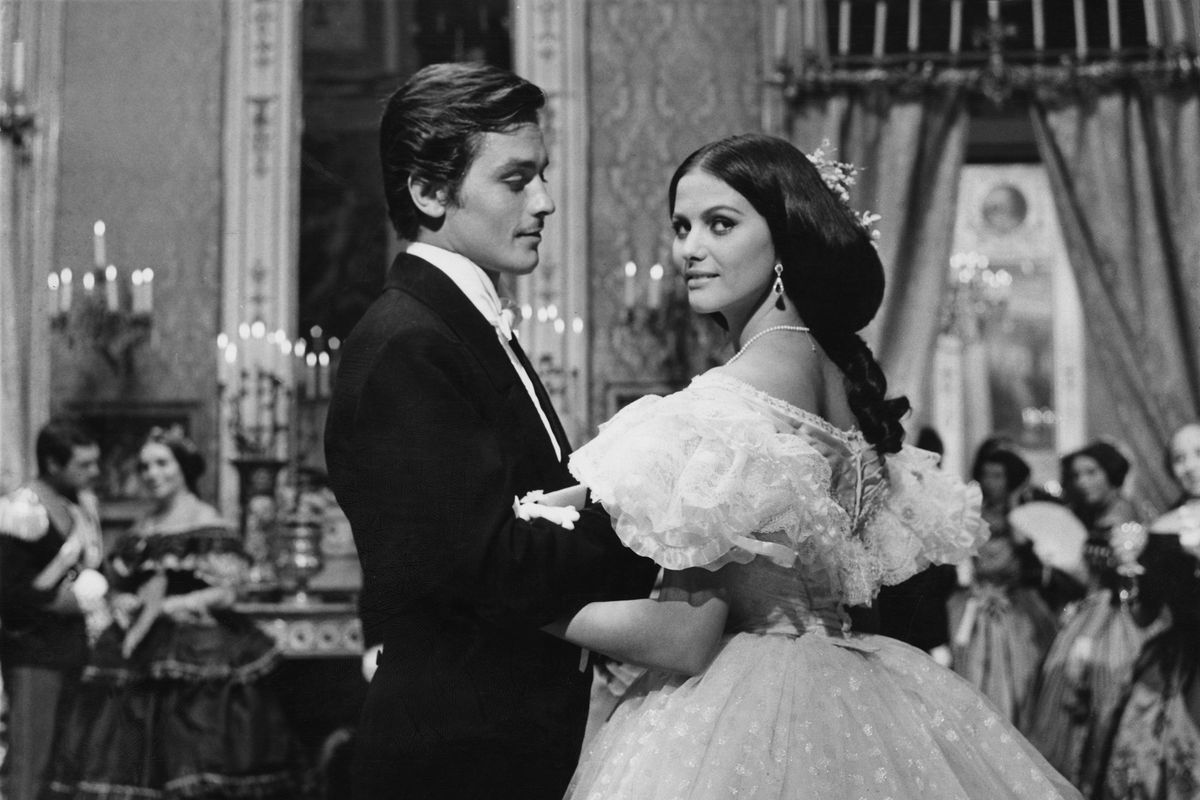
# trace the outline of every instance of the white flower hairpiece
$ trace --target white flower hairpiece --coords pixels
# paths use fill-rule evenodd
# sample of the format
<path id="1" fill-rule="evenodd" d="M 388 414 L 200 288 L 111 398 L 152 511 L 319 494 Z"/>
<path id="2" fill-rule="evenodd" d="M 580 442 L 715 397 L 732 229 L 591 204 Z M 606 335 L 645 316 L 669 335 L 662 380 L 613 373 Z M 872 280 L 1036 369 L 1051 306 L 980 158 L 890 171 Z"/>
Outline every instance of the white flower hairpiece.
<path id="1" fill-rule="evenodd" d="M 816 150 L 806 156 L 815 167 L 823 180 L 836 197 L 849 209 L 856 220 L 868 233 L 873 244 L 877 247 L 881 232 L 873 226 L 882 218 L 879 214 L 868 211 L 857 212 L 850 206 L 850 187 L 855 184 L 859 168 L 849 162 L 841 162 L 827 156 L 826 152 L 834 152 L 830 140 L 825 138 Z"/>

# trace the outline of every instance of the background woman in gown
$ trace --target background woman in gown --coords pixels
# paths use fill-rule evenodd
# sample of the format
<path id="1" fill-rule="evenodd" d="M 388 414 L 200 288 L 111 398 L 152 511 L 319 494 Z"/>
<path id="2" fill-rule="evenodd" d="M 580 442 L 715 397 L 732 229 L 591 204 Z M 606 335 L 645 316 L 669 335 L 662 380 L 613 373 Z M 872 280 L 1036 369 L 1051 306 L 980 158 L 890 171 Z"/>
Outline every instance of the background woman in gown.
<path id="1" fill-rule="evenodd" d="M 1099 440 L 1062 458 L 1063 485 L 1069 505 L 1088 530 L 1084 553 L 1089 583 L 1086 597 L 1066 609 L 1064 622 L 1047 655 L 1027 709 L 1025 729 L 1029 738 L 1054 766 L 1090 797 L 1101 779 L 1101 758 L 1116 703 L 1129 682 L 1132 664 L 1151 630 L 1138 625 L 1130 611 L 1133 569 L 1146 537 L 1136 506 L 1120 492 L 1131 465 L 1114 445 Z"/>
<path id="2" fill-rule="evenodd" d="M 274 695 L 261 684 L 280 656 L 271 639 L 231 609 L 248 564 L 239 537 L 194 490 L 205 463 L 194 445 L 177 433 L 154 431 L 139 452 L 139 475 L 155 507 L 115 544 L 110 559 L 111 604 L 115 621 L 101 636 L 85 670 L 79 701 L 66 729 L 50 787 L 49 797 L 91 798 L 160 797 L 216 798 L 241 797 L 292 799 L 303 796 L 294 741 Z"/>
<path id="3" fill-rule="evenodd" d="M 868 230 L 804 155 L 785 140 L 750 134 L 712 143 L 687 158 L 669 185 L 674 257 L 685 275 L 692 310 L 716 317 L 740 348 L 732 359 L 671 396 L 643 398 L 620 411 L 570 462 L 571 470 L 613 516 L 615 529 L 626 545 L 666 567 L 661 602 L 593 603 L 551 630 L 612 656 L 658 667 L 636 683 L 587 748 L 568 794 L 574 798 L 860 798 L 1056 798 L 1077 796 L 973 687 L 914 647 L 885 637 L 850 632 L 847 606 L 869 602 L 882 582 L 901 582 L 925 566 L 967 558 L 987 532 L 979 516 L 979 492 L 938 471 L 935 455 L 901 445 L 907 400 L 887 400 L 884 375 L 857 333 L 874 315 L 883 296 L 883 270 Z M 846 168 L 823 163 L 836 188 Z M 555 505 L 565 498 L 556 493 L 541 500 Z"/>
<path id="4" fill-rule="evenodd" d="M 1018 540 L 1008 517 L 1029 479 L 1031 468 L 1017 453 L 1000 443 L 990 440 L 982 444 L 973 463 L 972 478 L 980 485 L 983 499 L 982 512 L 991 534 L 971 563 L 969 585 L 949 599 L 953 669 L 981 690 L 1011 722 L 1016 722 L 1035 680 L 1039 666 L 1057 630 L 1056 618 L 1038 591 L 1042 569 L 1030 542 Z"/>
<path id="5" fill-rule="evenodd" d="M 1114 717 L 1114 734 L 1106 765 L 1103 800 L 1188 800 L 1200 795 L 1200 578 L 1200 424 L 1192 423 L 1175 432 L 1169 448 L 1169 466 L 1184 493 L 1177 506 L 1151 524 L 1147 546 L 1140 559 L 1144 572 L 1138 579 L 1139 595 L 1132 608 L 1140 622 L 1153 623 L 1165 605 L 1170 610 L 1168 627 L 1146 643 L 1134 668 L 1132 685 Z"/>

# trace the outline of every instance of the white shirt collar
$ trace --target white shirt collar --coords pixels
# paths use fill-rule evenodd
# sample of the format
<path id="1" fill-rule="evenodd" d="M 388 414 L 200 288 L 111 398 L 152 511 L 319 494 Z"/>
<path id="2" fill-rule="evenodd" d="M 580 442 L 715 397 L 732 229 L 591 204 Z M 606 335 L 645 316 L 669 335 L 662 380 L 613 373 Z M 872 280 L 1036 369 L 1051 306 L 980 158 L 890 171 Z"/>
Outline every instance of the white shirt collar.
<path id="1" fill-rule="evenodd" d="M 448 276 L 490 324 L 494 326 L 507 341 L 512 339 L 511 323 L 502 311 L 502 305 L 492 281 L 485 271 L 468 258 L 435 245 L 424 242 L 412 242 L 406 247 L 407 252 L 432 264 Z"/>

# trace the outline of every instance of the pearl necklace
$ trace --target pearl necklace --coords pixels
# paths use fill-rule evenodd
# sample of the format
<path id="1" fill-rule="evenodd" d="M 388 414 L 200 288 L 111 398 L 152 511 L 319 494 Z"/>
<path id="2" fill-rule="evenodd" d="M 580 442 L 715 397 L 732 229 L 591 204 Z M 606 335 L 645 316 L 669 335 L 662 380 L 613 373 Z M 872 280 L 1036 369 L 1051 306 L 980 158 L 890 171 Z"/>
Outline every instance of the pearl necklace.
<path id="1" fill-rule="evenodd" d="M 811 337 L 811 332 L 808 327 L 793 325 L 777 325 L 766 328 L 754 335 L 748 340 L 741 347 L 726 363 L 726 365 L 734 363 L 755 341 L 766 334 L 778 331 L 788 331 L 809 334 Z"/>

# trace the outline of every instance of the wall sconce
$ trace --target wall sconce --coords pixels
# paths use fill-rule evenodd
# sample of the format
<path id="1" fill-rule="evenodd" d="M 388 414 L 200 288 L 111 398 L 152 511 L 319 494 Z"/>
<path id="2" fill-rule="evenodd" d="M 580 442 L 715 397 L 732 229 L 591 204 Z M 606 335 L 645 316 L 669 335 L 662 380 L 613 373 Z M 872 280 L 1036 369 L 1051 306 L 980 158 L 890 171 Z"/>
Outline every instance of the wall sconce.
<path id="1" fill-rule="evenodd" d="M 74 347 L 76 340 L 86 341 L 100 353 L 115 371 L 127 364 L 131 349 L 147 340 L 152 324 L 154 271 L 150 267 L 132 271 L 127 294 L 122 292 L 118 268 L 107 260 L 105 244 L 106 225 L 102 220 L 93 225 L 94 258 L 92 267 L 77 276 L 69 266 L 53 272 L 46 278 L 51 300 L 49 310 L 52 329 L 66 334 L 68 346 Z M 129 303 L 122 303 L 124 293 Z"/>
<path id="2" fill-rule="evenodd" d="M 17 150 L 27 154 L 28 136 L 35 128 L 35 116 L 28 108 L 26 94 L 24 41 L 16 40 L 13 44 L 13 53 L 10 83 L 6 91 L 0 94 L 0 134 L 10 139 Z"/>

